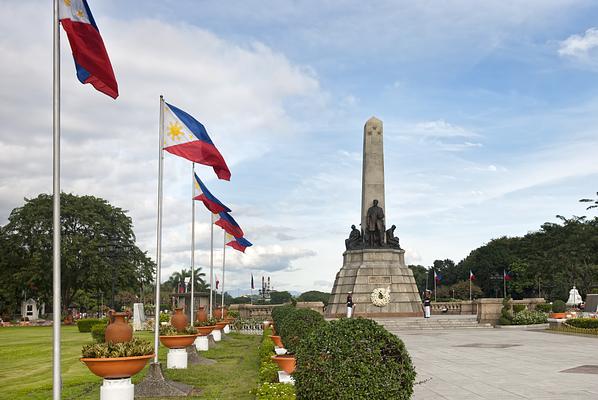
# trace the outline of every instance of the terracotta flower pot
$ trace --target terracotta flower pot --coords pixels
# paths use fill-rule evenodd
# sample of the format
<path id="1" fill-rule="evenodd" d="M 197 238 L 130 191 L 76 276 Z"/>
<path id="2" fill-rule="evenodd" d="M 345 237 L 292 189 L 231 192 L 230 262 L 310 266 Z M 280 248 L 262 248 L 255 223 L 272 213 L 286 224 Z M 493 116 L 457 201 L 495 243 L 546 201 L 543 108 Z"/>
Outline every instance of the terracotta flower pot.
<path id="1" fill-rule="evenodd" d="M 197 327 L 195 328 L 199 331 L 199 335 L 201 336 L 205 336 L 210 334 L 215 328 L 215 326 L 213 325 L 211 326 L 203 326 Z"/>
<path id="2" fill-rule="evenodd" d="M 215 329 L 220 330 L 224 329 L 224 328 L 228 323 L 225 321 L 220 321 L 215 324 Z"/>
<path id="3" fill-rule="evenodd" d="M 284 346 L 281 340 L 281 337 L 276 335 L 270 335 L 269 337 L 271 338 L 275 345 L 276 346 L 284 348 Z"/>
<path id="4" fill-rule="evenodd" d="M 183 309 L 182 307 L 180 308 L 175 308 L 175 312 L 171 317 L 171 321 L 170 321 L 172 326 L 179 331 L 181 331 L 185 329 L 185 328 L 188 324 L 188 320 L 187 316 L 183 313 Z"/>
<path id="5" fill-rule="evenodd" d="M 280 369 L 289 374 L 291 374 L 295 371 L 296 365 L 296 360 L 295 356 L 291 355 L 277 355 L 275 356 L 271 356 L 271 359 L 277 363 L 280 368 Z"/>
<path id="6" fill-rule="evenodd" d="M 226 318 L 227 314 L 227 310 L 226 307 L 222 308 L 223 307 L 217 307 L 214 311 L 214 317 L 218 319 L 222 319 Z"/>
<path id="7" fill-rule="evenodd" d="M 147 363 L 147 361 L 154 357 L 153 353 L 152 355 L 112 358 L 80 358 L 80 361 L 84 363 L 89 368 L 91 372 L 100 377 L 113 379 L 120 378 L 127 378 L 136 374 L 142 370 Z"/>
<path id="8" fill-rule="evenodd" d="M 125 321 L 125 318 L 129 318 L 130 314 L 127 312 L 115 312 L 112 310 L 108 313 L 110 322 L 105 331 L 105 338 L 106 342 L 118 343 L 122 343 L 127 342 L 132 340 L 133 336 L 133 330 L 131 326 Z"/>
<path id="9" fill-rule="evenodd" d="M 566 313 L 562 312 L 564 313 L 550 313 L 550 318 L 560 319 L 564 319 Z"/>
<path id="10" fill-rule="evenodd" d="M 162 344 L 168 348 L 173 349 L 184 348 L 193 344 L 197 335 L 183 335 L 165 336 L 167 335 L 159 337 Z"/>
<path id="11" fill-rule="evenodd" d="M 204 322 L 207 321 L 208 316 L 204 306 L 200 306 L 198 310 L 196 311 L 195 320 L 200 322 Z"/>

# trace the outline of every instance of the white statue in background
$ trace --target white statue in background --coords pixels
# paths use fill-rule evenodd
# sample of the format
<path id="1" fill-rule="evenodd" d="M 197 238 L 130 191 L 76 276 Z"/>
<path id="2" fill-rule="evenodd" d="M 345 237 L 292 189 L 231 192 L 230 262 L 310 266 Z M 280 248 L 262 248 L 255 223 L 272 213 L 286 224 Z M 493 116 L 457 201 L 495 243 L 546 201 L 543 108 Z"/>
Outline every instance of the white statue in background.
<path id="1" fill-rule="evenodd" d="M 569 293 L 569 297 L 566 303 L 569 306 L 576 306 L 580 305 L 583 301 L 581 296 L 575 286 L 573 286 Z"/>

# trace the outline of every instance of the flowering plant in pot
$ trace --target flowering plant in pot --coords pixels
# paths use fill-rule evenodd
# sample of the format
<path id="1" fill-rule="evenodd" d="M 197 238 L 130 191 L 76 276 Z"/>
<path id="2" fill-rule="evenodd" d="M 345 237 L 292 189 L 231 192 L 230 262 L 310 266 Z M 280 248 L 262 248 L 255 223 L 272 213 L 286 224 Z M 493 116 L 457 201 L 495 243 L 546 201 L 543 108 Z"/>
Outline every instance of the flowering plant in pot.
<path id="1" fill-rule="evenodd" d="M 215 327 L 217 320 L 214 318 L 209 318 L 205 321 L 194 321 L 194 326 L 198 331 L 199 335 L 204 336 L 210 334 Z"/>
<path id="2" fill-rule="evenodd" d="M 116 343 L 110 342 L 84 345 L 82 349 L 82 356 L 80 359 L 90 370 L 94 374 L 103 378 L 114 379 L 131 377 L 142 370 L 146 364 L 154 355 L 154 350 L 152 344 L 148 341 L 138 338 L 134 338 L 127 342 Z"/>
<path id="3" fill-rule="evenodd" d="M 565 313 L 567 309 L 565 302 L 559 299 L 560 300 L 555 300 L 552 305 L 552 312 L 550 315 L 551 318 L 561 319 L 565 318 Z"/>
<path id="4" fill-rule="evenodd" d="M 183 329 L 179 330 L 170 325 L 160 327 L 160 342 L 165 346 L 172 349 L 175 348 L 184 348 L 188 346 L 192 345 L 198 333 L 196 327 L 188 326 Z"/>

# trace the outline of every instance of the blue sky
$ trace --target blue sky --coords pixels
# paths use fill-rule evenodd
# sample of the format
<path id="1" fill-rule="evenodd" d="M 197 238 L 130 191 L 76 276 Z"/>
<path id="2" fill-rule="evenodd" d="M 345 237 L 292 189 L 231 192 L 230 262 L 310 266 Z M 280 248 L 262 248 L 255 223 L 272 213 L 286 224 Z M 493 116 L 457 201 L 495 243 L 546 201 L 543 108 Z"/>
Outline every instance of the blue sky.
<path id="1" fill-rule="evenodd" d="M 385 138 L 386 208 L 388 224 L 396 224 L 408 262 L 428 265 L 438 258 L 460 259 L 490 239 L 505 235 L 522 235 L 559 215 L 582 215 L 586 212 L 578 200 L 598 191 L 598 3 L 591 1 L 385 1 L 367 3 L 352 1 L 238 1 L 216 2 L 194 1 L 89 1 L 102 33 L 119 82 L 121 95 L 115 102 L 76 81 L 65 35 L 62 44 L 63 110 L 63 189 L 69 192 L 96 195 L 130 211 L 141 248 L 155 253 L 156 158 L 158 95 L 202 120 L 232 169 L 232 182 L 217 182 L 209 169 L 198 167 L 198 174 L 221 200 L 229 206 L 255 246 L 244 255 L 227 252 L 227 280 L 233 289 L 246 290 L 250 276 L 271 275 L 276 288 L 291 290 L 330 290 L 351 224 L 358 223 L 360 212 L 362 128 L 372 114 L 384 121 Z M 0 64 L 1 147 L 0 198 L 2 222 L 24 198 L 51 191 L 51 22 L 48 2 L 0 2 L 0 53 L 7 62 Z M 190 164 L 167 155 L 165 169 L 164 276 L 190 263 Z M 198 210 L 198 264 L 207 265 L 208 215 Z M 30 24 L 21 24 L 25 14 Z"/>

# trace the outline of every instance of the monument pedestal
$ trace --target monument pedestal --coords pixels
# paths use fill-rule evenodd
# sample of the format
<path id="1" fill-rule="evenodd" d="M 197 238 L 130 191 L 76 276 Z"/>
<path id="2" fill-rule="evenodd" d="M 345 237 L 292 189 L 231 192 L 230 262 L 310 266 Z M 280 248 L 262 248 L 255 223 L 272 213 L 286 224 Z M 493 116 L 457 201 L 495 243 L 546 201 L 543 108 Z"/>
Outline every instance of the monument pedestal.
<path id="1" fill-rule="evenodd" d="M 404 258 L 405 251 L 401 249 L 383 248 L 375 248 L 371 249 L 348 250 L 343 253 L 343 266 L 337 274 L 329 303 L 326 310 L 326 317 L 345 317 L 347 312 L 346 301 L 348 292 L 351 291 L 354 304 L 353 317 L 412 317 L 423 316 L 422 303 L 412 271 L 405 265 Z M 371 297 L 372 292 L 377 288 L 390 289 L 390 302 L 384 306 L 379 307 L 372 304 Z"/>

